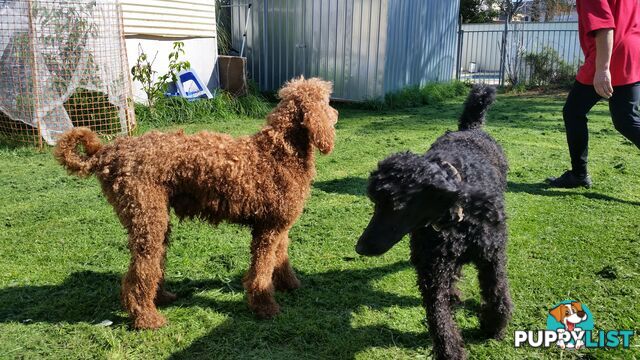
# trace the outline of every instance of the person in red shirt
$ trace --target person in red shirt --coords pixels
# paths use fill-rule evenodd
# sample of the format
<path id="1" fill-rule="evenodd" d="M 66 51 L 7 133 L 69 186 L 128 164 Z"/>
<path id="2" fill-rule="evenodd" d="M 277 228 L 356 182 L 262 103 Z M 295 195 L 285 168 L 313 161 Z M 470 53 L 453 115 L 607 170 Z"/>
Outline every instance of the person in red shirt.
<path id="1" fill-rule="evenodd" d="M 580 43 L 585 56 L 585 61 L 578 71 L 575 82 L 567 98 L 563 111 L 563 115 L 572 168 L 559 177 L 546 179 L 550 186 L 568 188 L 584 186 L 590 187 L 592 182 L 587 172 L 588 140 L 587 115 L 593 106 L 602 98 L 609 100 L 609 107 L 614 126 L 620 133 L 640 148 L 640 0 L 577 0 Z"/>

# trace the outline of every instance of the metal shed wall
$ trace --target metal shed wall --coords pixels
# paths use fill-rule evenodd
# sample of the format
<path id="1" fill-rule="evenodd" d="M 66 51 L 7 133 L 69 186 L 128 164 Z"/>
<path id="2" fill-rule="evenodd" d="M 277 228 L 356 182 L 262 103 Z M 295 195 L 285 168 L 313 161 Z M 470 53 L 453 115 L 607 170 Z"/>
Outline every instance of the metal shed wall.
<path id="1" fill-rule="evenodd" d="M 440 81 L 449 81 L 454 77 L 456 60 L 458 19 L 460 2 L 447 0 L 391 0 L 389 4 L 388 19 L 388 35 L 386 45 L 386 59 L 384 81 L 384 89 L 385 93 L 413 85 L 423 85 L 429 82 Z"/>
<path id="2" fill-rule="evenodd" d="M 253 4 L 247 31 L 247 44 L 245 50 L 250 75 L 259 85 L 262 90 L 276 90 L 287 80 L 297 75 L 318 76 L 334 82 L 334 98 L 340 99 L 359 100 L 381 97 L 387 92 L 412 84 L 422 84 L 428 81 L 451 79 L 455 64 L 457 19 L 459 6 L 457 1 L 438 0 L 232 0 L 233 5 Z M 232 39 L 234 48 L 240 51 L 246 19 L 246 7 L 232 7 Z"/>
<path id="3" fill-rule="evenodd" d="M 384 38 L 386 23 L 387 0 L 233 0 L 233 5 L 253 3 L 247 34 L 247 44 L 245 51 L 250 75 L 260 86 L 261 90 L 276 90 L 287 80 L 299 74 L 308 77 L 317 76 L 334 82 L 334 98 L 361 99 L 379 96 L 383 90 L 384 60 Z M 232 39 L 234 48 L 240 51 L 245 23 L 246 7 L 232 7 Z"/>

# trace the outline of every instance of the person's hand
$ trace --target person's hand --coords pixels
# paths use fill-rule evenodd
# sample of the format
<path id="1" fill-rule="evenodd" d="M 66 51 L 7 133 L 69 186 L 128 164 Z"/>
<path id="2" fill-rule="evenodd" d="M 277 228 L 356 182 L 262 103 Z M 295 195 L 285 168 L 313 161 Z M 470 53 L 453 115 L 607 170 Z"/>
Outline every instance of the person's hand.
<path id="1" fill-rule="evenodd" d="M 613 89 L 611 83 L 611 77 L 610 70 L 606 69 L 607 70 L 597 70 L 594 77 L 593 84 L 596 92 L 603 98 L 608 99 L 613 95 Z"/>

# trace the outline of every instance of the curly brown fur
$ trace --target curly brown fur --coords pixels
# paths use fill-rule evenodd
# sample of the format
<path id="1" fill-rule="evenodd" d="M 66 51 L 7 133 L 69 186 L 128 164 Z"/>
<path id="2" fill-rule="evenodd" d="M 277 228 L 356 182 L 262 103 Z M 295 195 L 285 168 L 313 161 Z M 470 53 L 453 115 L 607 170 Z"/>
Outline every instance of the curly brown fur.
<path id="1" fill-rule="evenodd" d="M 58 161 L 64 165 L 70 173 L 83 177 L 91 175 L 96 162 L 93 155 L 101 149 L 102 145 L 97 135 L 87 128 L 78 128 L 69 132 L 60 138 L 54 151 L 54 155 Z M 84 146 L 84 154 L 80 154 L 77 150 L 78 145 Z"/>
<path id="2" fill-rule="evenodd" d="M 332 151 L 335 137 L 334 127 L 338 114 L 328 103 L 332 84 L 316 78 L 306 80 L 302 78 L 287 83 L 279 92 L 281 103 L 267 116 L 267 124 L 255 135 L 236 138 L 223 134 L 204 132 L 189 136 L 181 132 L 171 133 L 151 132 L 136 138 L 120 138 L 110 145 L 100 146 L 96 136 L 85 128 L 73 129 L 62 136 L 55 151 L 56 158 L 72 173 L 80 175 L 96 174 L 103 190 L 129 234 L 129 247 L 132 255 L 129 270 L 122 281 L 122 299 L 124 306 L 132 317 L 134 328 L 158 328 L 165 324 L 165 318 L 157 312 L 156 303 L 171 301 L 176 296 L 163 290 L 164 261 L 169 234 L 169 210 L 172 206 L 179 218 L 200 217 L 215 225 L 223 220 L 248 226 L 252 228 L 251 266 L 243 280 L 251 309 L 261 318 L 273 317 L 280 310 L 273 296 L 274 289 L 289 290 L 301 286 L 288 259 L 288 232 L 301 213 L 315 173 L 314 147 L 326 154 Z M 82 143 L 87 154 L 80 155 L 76 147 Z"/>
<path id="3" fill-rule="evenodd" d="M 418 276 L 418 286 L 422 294 L 430 332 L 433 340 L 435 357 L 439 359 L 465 359 L 463 341 L 452 314 L 452 302 L 459 300 L 456 284 L 462 265 L 471 262 L 477 266 L 481 291 L 484 302 L 480 316 L 480 326 L 486 335 L 502 339 L 512 311 L 506 272 L 506 247 L 507 237 L 504 204 L 504 195 L 508 165 L 504 153 L 498 144 L 480 128 L 487 108 L 495 97 L 495 89 L 477 86 L 471 91 L 459 124 L 460 131 L 447 133 L 439 138 L 424 155 L 408 153 L 395 154 L 379 163 L 378 169 L 371 174 L 368 193 L 375 205 L 374 215 L 357 244 L 356 251 L 364 255 L 381 255 L 409 233 L 411 237 L 411 259 Z"/>

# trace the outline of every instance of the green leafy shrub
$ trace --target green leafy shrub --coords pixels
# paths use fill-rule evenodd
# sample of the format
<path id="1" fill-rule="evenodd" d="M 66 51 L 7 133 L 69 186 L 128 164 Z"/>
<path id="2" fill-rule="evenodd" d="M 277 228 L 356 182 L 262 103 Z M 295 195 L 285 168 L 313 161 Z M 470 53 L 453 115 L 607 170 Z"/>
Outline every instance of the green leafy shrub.
<path id="1" fill-rule="evenodd" d="M 253 86 L 250 86 L 250 90 L 247 95 L 240 97 L 234 97 L 226 92 L 221 91 L 213 99 L 201 99 L 191 102 L 179 97 L 159 98 L 153 108 L 142 104 L 136 104 L 135 110 L 138 122 L 142 124 L 148 124 L 154 126 L 160 126 L 172 124 L 203 123 L 208 120 L 223 119 L 240 116 L 257 117 L 263 117 L 271 110 L 272 106 Z"/>
<path id="2" fill-rule="evenodd" d="M 417 86 L 412 86 L 400 90 L 396 92 L 389 93 L 385 95 L 385 103 L 388 108 L 399 108 L 416 107 L 422 105 L 423 95 L 422 97 L 421 89 Z"/>
<path id="3" fill-rule="evenodd" d="M 420 89 L 423 104 L 433 104 L 440 103 L 446 100 L 459 96 L 466 95 L 469 89 L 468 86 L 461 82 L 453 82 L 449 83 L 430 83 Z"/>
<path id="4" fill-rule="evenodd" d="M 183 42 L 173 42 L 173 51 L 168 54 L 169 59 L 168 72 L 155 79 L 156 72 L 152 67 L 156 57 L 150 60 L 148 56 L 139 45 L 139 55 L 136 61 L 136 65 L 132 67 L 131 72 L 133 80 L 138 81 L 142 84 L 142 88 L 146 95 L 149 107 L 153 108 L 158 100 L 163 97 L 168 85 L 171 81 L 176 82 L 178 73 L 191 67 L 189 61 L 179 61 L 179 57 L 185 54 Z"/>
<path id="5" fill-rule="evenodd" d="M 123 130 L 120 123 L 120 112 L 119 108 L 111 103 L 107 95 L 101 92 L 78 88 L 74 94 L 65 101 L 64 107 L 75 128 L 81 126 L 92 128 L 93 131 L 103 134 L 116 134 Z"/>
<path id="6" fill-rule="evenodd" d="M 543 50 L 537 53 L 530 53 L 525 56 L 525 61 L 529 66 L 531 71 L 530 76 L 529 85 L 535 87 L 558 86 L 562 87 L 571 86 L 575 76 L 576 71 L 575 67 L 569 64 L 561 58 L 557 51 L 546 46 Z"/>
<path id="7" fill-rule="evenodd" d="M 469 85 L 458 81 L 446 83 L 430 83 L 422 87 L 416 86 L 411 86 L 398 91 L 389 93 L 385 95 L 384 100 L 378 99 L 371 99 L 356 105 L 356 107 L 373 110 L 395 109 L 422 106 L 424 105 L 440 103 L 448 99 L 463 95 L 468 93 Z"/>

